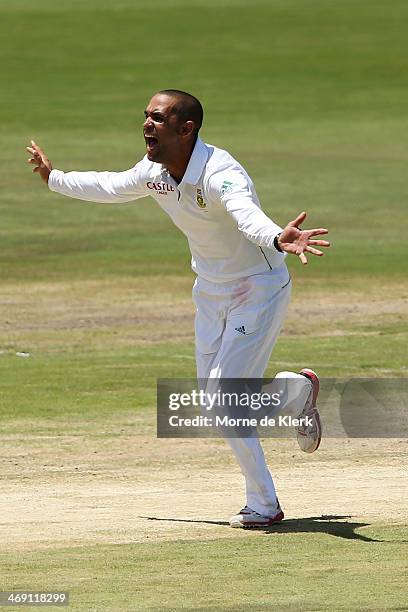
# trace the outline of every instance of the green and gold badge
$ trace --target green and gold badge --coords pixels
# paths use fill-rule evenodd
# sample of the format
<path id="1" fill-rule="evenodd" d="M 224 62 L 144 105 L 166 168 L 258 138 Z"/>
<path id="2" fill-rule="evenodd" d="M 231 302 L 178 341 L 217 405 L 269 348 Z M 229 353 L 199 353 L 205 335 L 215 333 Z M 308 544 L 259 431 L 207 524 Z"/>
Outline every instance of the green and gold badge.
<path id="1" fill-rule="evenodd" d="M 201 209 L 206 208 L 206 204 L 204 201 L 201 189 L 197 189 L 197 193 L 196 198 L 197 204 Z"/>

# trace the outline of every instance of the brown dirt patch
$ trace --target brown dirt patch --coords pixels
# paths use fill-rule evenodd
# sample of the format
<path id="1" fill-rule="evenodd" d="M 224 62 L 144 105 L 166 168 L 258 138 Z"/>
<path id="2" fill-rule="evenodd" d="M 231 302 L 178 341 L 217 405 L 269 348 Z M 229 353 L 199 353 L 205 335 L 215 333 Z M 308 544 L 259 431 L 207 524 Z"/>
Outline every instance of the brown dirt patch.
<path id="1" fill-rule="evenodd" d="M 2 454 L 4 468 L 0 483 L 0 521 L 3 533 L 2 546 L 7 549 L 138 542 L 229 537 L 239 537 L 242 533 L 230 529 L 224 522 L 243 504 L 243 479 L 225 442 L 216 440 L 156 440 L 149 424 L 150 433 L 131 437 L 126 431 L 121 435 L 108 435 L 104 432 L 53 436 L 21 436 L 14 434 L 4 438 Z M 339 440 L 325 440 L 318 452 L 312 456 L 301 454 L 294 440 L 265 440 L 264 446 L 287 519 L 330 516 L 367 525 L 376 522 L 406 523 L 408 490 L 406 463 L 408 444 L 406 440 Z"/>

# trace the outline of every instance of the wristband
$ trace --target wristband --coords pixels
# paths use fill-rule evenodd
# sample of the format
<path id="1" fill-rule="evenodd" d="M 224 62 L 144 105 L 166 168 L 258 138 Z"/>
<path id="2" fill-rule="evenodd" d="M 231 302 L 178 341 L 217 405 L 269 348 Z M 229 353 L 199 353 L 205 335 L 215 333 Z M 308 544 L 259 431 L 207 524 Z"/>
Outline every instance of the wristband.
<path id="1" fill-rule="evenodd" d="M 281 233 L 280 233 L 276 235 L 273 242 L 275 249 L 280 252 L 283 252 L 278 243 L 279 238 L 281 235 Z"/>

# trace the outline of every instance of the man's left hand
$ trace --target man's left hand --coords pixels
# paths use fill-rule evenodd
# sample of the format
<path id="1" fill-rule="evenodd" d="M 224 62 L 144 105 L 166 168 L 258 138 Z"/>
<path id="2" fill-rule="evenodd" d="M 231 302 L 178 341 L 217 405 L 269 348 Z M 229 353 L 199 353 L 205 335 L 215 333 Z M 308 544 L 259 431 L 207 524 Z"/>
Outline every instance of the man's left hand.
<path id="1" fill-rule="evenodd" d="M 307 258 L 305 253 L 309 253 L 318 256 L 322 256 L 325 254 L 320 250 L 315 248 L 316 246 L 325 247 L 329 247 L 330 243 L 325 240 L 316 240 L 311 238 L 314 236 L 328 234 L 328 229 L 322 228 L 318 228 L 307 230 L 302 230 L 298 227 L 306 218 L 306 212 L 301 212 L 293 221 L 289 222 L 280 235 L 277 241 L 280 249 L 285 252 L 293 254 L 299 257 L 302 264 L 307 264 Z"/>

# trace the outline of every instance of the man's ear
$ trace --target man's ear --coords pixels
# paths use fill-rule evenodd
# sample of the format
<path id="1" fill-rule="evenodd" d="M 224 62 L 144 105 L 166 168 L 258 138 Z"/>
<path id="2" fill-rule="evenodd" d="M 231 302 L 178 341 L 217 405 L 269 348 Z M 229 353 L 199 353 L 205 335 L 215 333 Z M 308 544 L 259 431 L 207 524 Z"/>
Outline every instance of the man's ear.
<path id="1" fill-rule="evenodd" d="M 186 136 L 192 134 L 194 130 L 194 122 L 192 121 L 186 121 L 181 127 L 180 133 L 184 136 Z"/>

